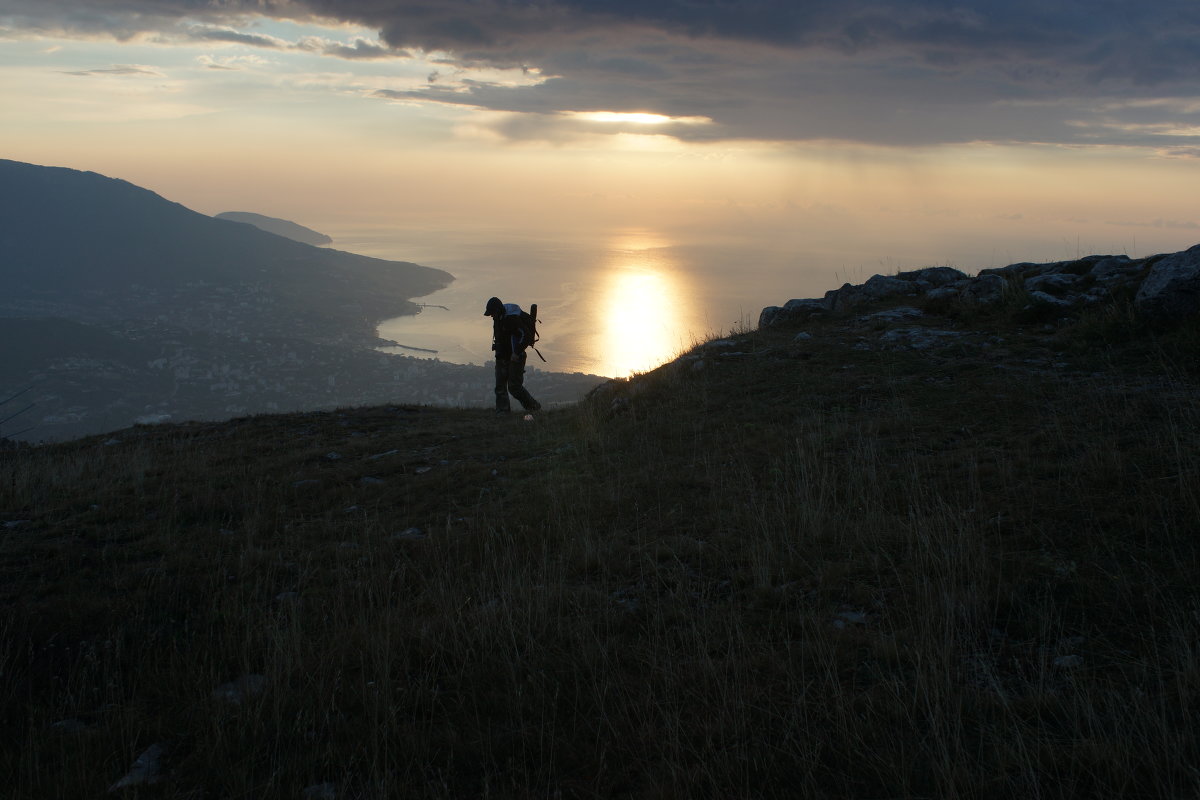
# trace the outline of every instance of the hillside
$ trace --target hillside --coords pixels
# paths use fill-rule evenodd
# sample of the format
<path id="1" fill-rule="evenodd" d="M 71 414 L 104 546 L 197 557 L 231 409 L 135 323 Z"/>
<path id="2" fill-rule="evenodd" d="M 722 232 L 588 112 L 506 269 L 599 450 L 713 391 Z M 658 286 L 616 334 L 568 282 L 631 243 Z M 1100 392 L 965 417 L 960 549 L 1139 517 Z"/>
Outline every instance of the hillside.
<path id="1" fill-rule="evenodd" d="M 444 797 L 1180 798 L 1200 795 L 1198 566 L 1200 562 L 1200 327 L 1195 316 L 1167 323 L 1137 312 L 1131 286 L 1069 312 L 1035 303 L 1010 271 L 995 303 L 944 297 L 865 296 L 881 288 L 846 287 L 819 312 L 800 300 L 765 315 L 764 326 L 706 343 L 650 374 L 604 385 L 580 405 L 523 419 L 413 406 L 382 406 L 131 429 L 66 444 L 0 451 L 0 647 L 1 769 L 15 798 L 100 796 L 293 798 Z M 1144 282 L 1152 263 L 1125 270 Z"/>
<path id="2" fill-rule="evenodd" d="M 417 309 L 409 300 L 446 286 L 454 277 L 443 271 L 404 262 L 393 262 L 303 244 L 248 225 L 210 218 L 127 182 L 90 173 L 0 160 L 0 250 L 5 291 L 0 310 L 5 316 L 58 317 L 82 321 L 140 319 L 170 320 L 190 329 L 226 335 L 280 331 L 322 343 L 372 340 L 376 322 Z"/>

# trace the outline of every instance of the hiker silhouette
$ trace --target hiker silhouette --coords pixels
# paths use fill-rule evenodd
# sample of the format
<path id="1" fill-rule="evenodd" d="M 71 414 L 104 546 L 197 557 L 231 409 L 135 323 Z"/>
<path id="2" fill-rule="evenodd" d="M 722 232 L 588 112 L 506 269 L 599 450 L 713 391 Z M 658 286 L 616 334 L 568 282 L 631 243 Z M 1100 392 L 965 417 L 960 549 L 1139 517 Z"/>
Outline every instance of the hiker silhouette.
<path id="1" fill-rule="evenodd" d="M 491 348 L 495 353 L 495 401 L 497 414 L 504 414 L 510 411 L 509 395 L 517 399 L 527 411 L 540 410 L 541 404 L 533 398 L 523 384 L 527 354 L 526 349 L 534 344 L 534 329 L 532 316 L 523 312 L 518 304 L 504 303 L 497 297 L 490 297 L 485 307 L 484 315 L 493 318 L 493 339 Z"/>

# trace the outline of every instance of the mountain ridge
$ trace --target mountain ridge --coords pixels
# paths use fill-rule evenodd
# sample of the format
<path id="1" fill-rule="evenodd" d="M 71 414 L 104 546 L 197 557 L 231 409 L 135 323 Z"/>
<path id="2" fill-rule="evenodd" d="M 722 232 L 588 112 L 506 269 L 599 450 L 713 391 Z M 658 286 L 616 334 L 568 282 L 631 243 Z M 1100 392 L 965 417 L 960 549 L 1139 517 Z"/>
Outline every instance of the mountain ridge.
<path id="1" fill-rule="evenodd" d="M 321 246 L 333 243 L 332 237 L 292 221 L 268 216 L 252 212 L 234 212 L 222 212 L 212 216 L 216 219 L 245 223 L 265 231 L 313 246 Z"/>

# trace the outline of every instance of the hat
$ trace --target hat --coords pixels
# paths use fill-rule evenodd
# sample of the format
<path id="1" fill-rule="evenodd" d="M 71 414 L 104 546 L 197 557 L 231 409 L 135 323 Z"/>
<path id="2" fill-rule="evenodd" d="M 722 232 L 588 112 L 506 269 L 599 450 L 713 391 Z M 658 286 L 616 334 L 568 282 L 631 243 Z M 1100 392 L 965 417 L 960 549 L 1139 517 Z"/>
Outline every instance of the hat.
<path id="1" fill-rule="evenodd" d="M 496 314 L 502 314 L 504 310 L 503 304 L 498 297 L 491 297 L 487 302 L 485 307 L 484 316 L 492 316 Z"/>

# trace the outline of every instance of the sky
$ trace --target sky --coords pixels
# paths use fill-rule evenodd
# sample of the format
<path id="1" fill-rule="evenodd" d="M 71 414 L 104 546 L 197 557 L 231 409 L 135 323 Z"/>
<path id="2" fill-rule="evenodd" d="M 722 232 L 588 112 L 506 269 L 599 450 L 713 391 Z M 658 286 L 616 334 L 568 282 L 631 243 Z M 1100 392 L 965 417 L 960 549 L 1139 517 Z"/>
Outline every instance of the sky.
<path id="1" fill-rule="evenodd" d="M 1200 4 L 1193 0 L 839 0 L 0 0 L 0 157 L 94 171 L 128 180 L 203 213 L 240 210 L 287 218 L 328 233 L 355 226 L 486 228 L 511 232 L 649 230 L 678 241 L 771 242 L 823 266 L 954 264 L 966 270 L 1105 252 L 1139 255 L 1184 249 L 1200 239 Z"/>

